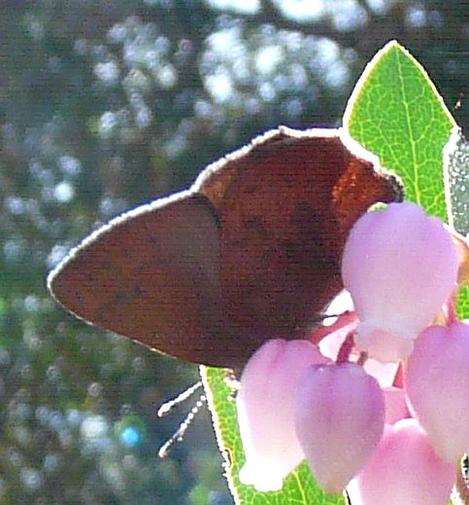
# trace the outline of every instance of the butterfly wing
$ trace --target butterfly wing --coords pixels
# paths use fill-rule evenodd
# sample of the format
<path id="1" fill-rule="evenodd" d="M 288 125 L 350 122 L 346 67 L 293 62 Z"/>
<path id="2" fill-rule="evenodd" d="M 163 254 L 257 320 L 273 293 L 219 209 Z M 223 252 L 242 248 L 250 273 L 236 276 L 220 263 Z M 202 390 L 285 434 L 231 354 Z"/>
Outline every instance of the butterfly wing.
<path id="1" fill-rule="evenodd" d="M 136 208 L 112 221 L 83 241 L 49 276 L 49 287 L 56 299 L 66 308 L 79 317 L 95 325 L 131 338 L 150 347 L 187 360 L 217 365 L 229 359 L 222 352 L 220 356 L 212 350 L 217 343 L 225 352 L 227 342 L 223 342 L 221 301 L 219 275 L 220 264 L 219 249 L 219 225 L 213 209 L 204 197 L 183 193 Z"/>
<path id="2" fill-rule="evenodd" d="M 340 130 L 311 130 L 302 132 L 281 127 L 256 139 L 252 143 L 208 167 L 199 177 L 191 190 L 128 212 L 91 235 L 50 274 L 49 284 L 54 296 L 70 311 L 89 322 L 133 339 L 148 346 L 192 362 L 235 368 L 240 367 L 266 339 L 274 337 L 292 338 L 305 336 L 323 307 L 341 289 L 340 257 L 348 231 L 358 217 L 373 203 L 399 200 L 402 195 L 398 181 L 380 171 L 377 160 L 366 153 L 355 155 L 345 143 Z"/>
<path id="3" fill-rule="evenodd" d="M 199 190 L 213 200 L 219 214 L 221 226 L 221 273 L 223 302 L 227 318 L 244 340 L 243 352 L 248 356 L 267 338 L 278 336 L 287 338 L 302 337 L 310 331 L 312 322 L 318 319 L 323 308 L 342 287 L 340 272 L 340 260 L 346 237 L 352 225 L 373 203 L 393 201 L 401 197 L 400 187 L 395 179 L 380 170 L 378 160 L 369 153 L 354 154 L 344 140 L 342 130 L 318 129 L 301 132 L 282 127 L 265 135 L 254 141 L 250 148 L 227 157 L 227 169 L 210 169 L 198 179 Z"/>

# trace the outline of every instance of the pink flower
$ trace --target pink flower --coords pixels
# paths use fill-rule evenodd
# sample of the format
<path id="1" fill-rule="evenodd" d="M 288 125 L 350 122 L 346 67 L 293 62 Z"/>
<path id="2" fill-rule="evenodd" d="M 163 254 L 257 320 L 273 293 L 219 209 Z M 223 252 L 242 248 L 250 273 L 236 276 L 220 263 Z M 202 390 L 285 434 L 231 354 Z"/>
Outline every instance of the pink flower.
<path id="1" fill-rule="evenodd" d="M 407 364 L 405 375 L 405 388 L 413 410 L 420 423 L 427 433 L 435 449 L 442 458 L 449 462 L 456 462 L 464 452 L 469 451 L 469 325 L 457 323 L 448 327 L 434 326 L 426 329 L 417 339 L 414 351 Z"/>
<path id="2" fill-rule="evenodd" d="M 382 434 L 384 423 L 384 401 L 383 394 L 376 380 L 365 373 L 360 366 L 350 363 L 344 363 L 336 365 L 326 365 L 310 367 L 300 381 L 296 407 L 296 425 L 297 435 L 316 480 L 324 490 L 334 493 L 340 492 L 371 456 Z"/>
<path id="3" fill-rule="evenodd" d="M 263 345 L 248 363 L 243 373 L 237 403 L 241 436 L 247 460 L 240 473 L 240 480 L 260 491 L 273 491 L 282 488 L 283 480 L 305 457 L 319 485 L 327 492 L 338 493 L 346 486 L 354 505 L 446 505 L 456 474 L 455 462 L 469 447 L 469 325 L 455 322 L 454 299 L 459 264 L 457 251 L 450 234 L 438 219 L 428 217 L 416 204 L 390 204 L 384 211 L 368 213 L 356 222 L 345 245 L 342 268 L 345 287 L 350 291 L 355 308 L 340 314 L 332 324 L 315 330 L 310 337 L 312 342 L 272 340 Z M 443 326 L 426 328 L 437 317 Z M 313 343 L 332 359 L 324 358 Z"/>
<path id="4" fill-rule="evenodd" d="M 451 295 L 456 286 L 458 270 L 458 255 L 450 235 L 437 218 L 427 217 L 421 208 L 412 203 L 390 204 L 384 211 L 370 212 L 359 219 L 352 229 L 345 246 L 342 263 L 342 274 L 345 287 L 350 291 L 360 323 L 357 329 L 355 343 L 359 349 L 384 362 L 408 358 L 412 350 L 414 339 L 432 320 Z"/>
<path id="5" fill-rule="evenodd" d="M 326 358 L 322 356 L 314 345 L 304 340 L 287 341 L 279 339 L 267 341 L 249 360 L 241 377 L 241 385 L 237 397 L 237 407 L 240 432 L 246 458 L 245 464 L 238 475 L 242 483 L 252 485 L 259 491 L 276 491 L 282 488 L 283 480 L 305 457 L 296 435 L 294 424 L 294 409 L 297 384 L 299 378 L 309 366 L 327 362 Z"/>
<path id="6" fill-rule="evenodd" d="M 403 419 L 393 426 L 387 425 L 383 436 L 372 458 L 362 471 L 350 484 L 347 489 L 350 498 L 353 505 L 446 505 L 449 501 L 451 490 L 455 480 L 456 472 L 455 466 L 444 462 L 437 456 L 429 442 L 425 433 L 414 419 Z"/>

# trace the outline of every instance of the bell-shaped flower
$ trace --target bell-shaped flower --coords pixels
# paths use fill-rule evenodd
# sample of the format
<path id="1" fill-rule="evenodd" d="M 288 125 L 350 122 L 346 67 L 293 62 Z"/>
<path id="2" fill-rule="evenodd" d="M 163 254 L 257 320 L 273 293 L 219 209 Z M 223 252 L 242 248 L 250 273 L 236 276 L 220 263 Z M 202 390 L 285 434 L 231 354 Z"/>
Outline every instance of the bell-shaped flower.
<path id="1" fill-rule="evenodd" d="M 305 340 L 286 341 L 281 339 L 274 339 L 266 342 L 249 360 L 242 374 L 237 399 L 238 420 L 246 461 L 238 476 L 242 483 L 252 485 L 259 491 L 276 491 L 282 489 L 283 479 L 305 458 L 295 432 L 294 413 L 296 390 L 299 378 L 309 366 L 327 362 L 326 358 L 322 356 L 314 345 Z"/>
<path id="2" fill-rule="evenodd" d="M 297 398 L 296 419 L 297 434 L 304 452 L 318 484 L 328 492 L 337 493 L 343 490 L 352 477 L 357 474 L 372 454 L 381 437 L 384 424 L 384 401 L 383 394 L 376 380 L 367 374 L 360 366 L 350 363 L 342 363 L 337 365 L 322 365 L 309 368 L 300 381 Z"/>
<path id="3" fill-rule="evenodd" d="M 361 322 L 358 326 L 355 341 L 357 347 L 371 356 L 384 362 L 408 358 L 412 350 L 414 339 L 432 320 L 451 295 L 456 286 L 458 271 L 458 255 L 450 235 L 439 219 L 428 217 L 420 207 L 412 203 L 389 204 L 385 210 L 367 213 L 355 223 L 346 242 L 342 263 L 342 273 L 344 284 L 352 296 L 356 312 Z"/>
<path id="4" fill-rule="evenodd" d="M 405 371 L 405 387 L 411 407 L 420 423 L 427 433 L 437 453 L 448 462 L 456 462 L 465 452 L 469 451 L 469 325 L 462 323 L 455 323 L 449 327 L 433 326 L 426 329 L 417 339 L 414 350 L 408 361 Z"/>
<path id="5" fill-rule="evenodd" d="M 371 459 L 361 472 L 346 489 L 353 505 L 446 505 L 449 500 L 452 487 L 455 481 L 456 473 L 456 467 L 440 459 L 433 449 L 425 433 L 415 419 L 405 419 L 398 421 L 394 426 L 386 425 L 385 431 L 382 438 Z"/>

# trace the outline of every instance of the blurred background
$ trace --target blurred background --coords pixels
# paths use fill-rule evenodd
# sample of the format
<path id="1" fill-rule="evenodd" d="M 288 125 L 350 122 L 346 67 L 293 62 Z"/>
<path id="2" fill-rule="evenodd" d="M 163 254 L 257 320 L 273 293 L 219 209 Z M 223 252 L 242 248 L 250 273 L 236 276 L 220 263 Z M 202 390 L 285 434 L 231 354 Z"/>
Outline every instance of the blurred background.
<path id="1" fill-rule="evenodd" d="M 45 288 L 45 275 L 78 241 L 98 225 L 128 208 L 188 185 L 205 165 L 265 130 L 283 124 L 293 127 L 337 126 L 354 83 L 373 54 L 393 37 L 409 48 L 428 71 L 461 126 L 468 126 L 469 6 L 466 0 L 283 0 L 1 0 L 0 7 L 0 503 L 4 505 L 118 505 L 137 504 L 226 505 L 230 502 L 208 414 L 203 408 L 181 443 L 163 461 L 157 457 L 158 448 L 173 432 L 198 399 L 196 395 L 163 420 L 156 417 L 158 406 L 198 380 L 197 367 L 158 355 L 118 337 L 91 328 L 67 315 L 54 304 Z"/>

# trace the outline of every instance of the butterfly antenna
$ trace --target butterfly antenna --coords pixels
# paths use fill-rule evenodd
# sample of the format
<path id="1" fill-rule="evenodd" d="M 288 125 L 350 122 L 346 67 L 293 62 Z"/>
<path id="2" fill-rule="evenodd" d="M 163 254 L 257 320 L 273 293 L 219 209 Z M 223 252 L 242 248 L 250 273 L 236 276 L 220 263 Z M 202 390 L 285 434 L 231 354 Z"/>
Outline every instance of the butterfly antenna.
<path id="1" fill-rule="evenodd" d="M 169 453 L 174 444 L 182 441 L 187 430 L 202 406 L 208 401 L 205 395 L 201 395 L 199 399 L 181 423 L 179 427 L 175 433 L 161 446 L 158 452 L 158 456 L 162 458 L 166 457 Z"/>
<path id="2" fill-rule="evenodd" d="M 166 402 L 160 406 L 157 412 L 157 416 L 161 418 L 165 416 L 177 405 L 181 403 L 190 397 L 202 386 L 202 382 L 199 381 L 181 393 L 176 397 Z"/>

